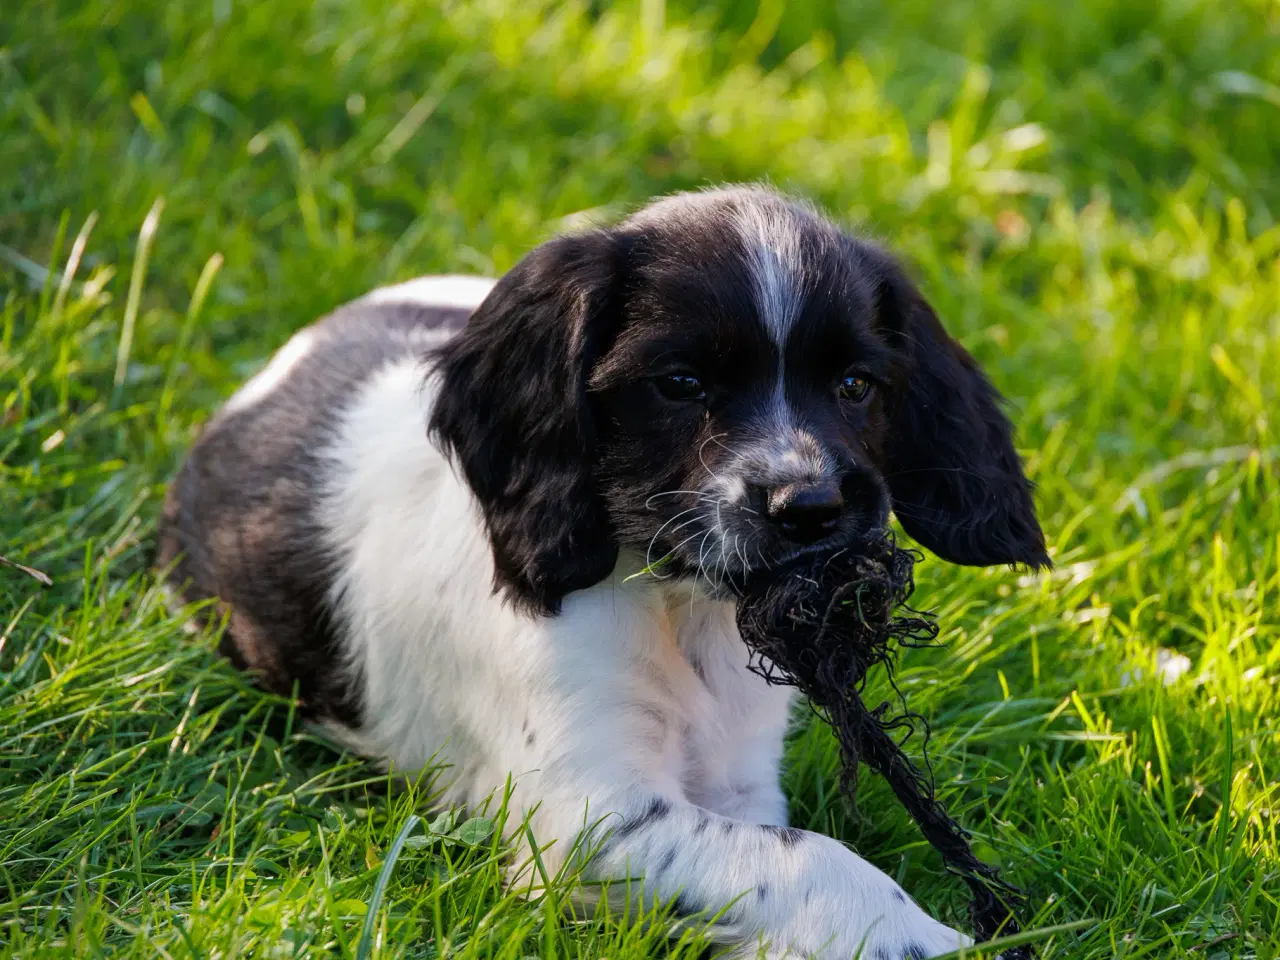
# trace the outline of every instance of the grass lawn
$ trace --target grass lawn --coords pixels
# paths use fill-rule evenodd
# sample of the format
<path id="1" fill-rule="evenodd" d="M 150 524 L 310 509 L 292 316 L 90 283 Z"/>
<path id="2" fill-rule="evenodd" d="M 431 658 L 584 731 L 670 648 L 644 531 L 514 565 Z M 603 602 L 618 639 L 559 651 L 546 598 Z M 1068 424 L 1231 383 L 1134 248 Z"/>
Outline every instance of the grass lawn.
<path id="1" fill-rule="evenodd" d="M 1042 941 L 1042 958 L 1267 958 L 1280 956 L 1280 225 L 1280 8 L 1271 0 L 894 1 L 736 0 L 605 5 L 394 0 L 7 0 L 0 8 L 0 555 L 49 574 L 52 586 L 0 565 L 0 957 L 527 956 L 637 959 L 661 951 L 662 937 L 617 915 L 570 922 L 558 908 L 571 877 L 529 903 L 498 885 L 501 846 L 482 830 L 417 832 L 395 860 L 392 842 L 423 801 L 304 731 L 286 702 L 255 691 L 164 610 L 147 562 L 162 489 L 205 417 L 297 327 L 376 284 L 433 271 L 501 272 L 546 235 L 676 188 L 759 177 L 805 194 L 902 253 L 943 317 L 1009 395 L 1057 569 L 1044 575 L 921 564 L 917 602 L 938 611 L 947 645 L 904 655 L 899 676 L 912 707 L 933 720 L 932 755 L 941 794 L 987 856 L 1032 895 L 1032 928 L 1088 921 Z M 943 918 L 964 927 L 965 894 L 875 776 L 863 775 L 858 817 L 835 797 L 836 753 L 827 731 L 809 726 L 792 740 L 787 777 L 793 822 L 845 838 Z M 700 945 L 687 936 L 669 955 L 694 958 Z"/>

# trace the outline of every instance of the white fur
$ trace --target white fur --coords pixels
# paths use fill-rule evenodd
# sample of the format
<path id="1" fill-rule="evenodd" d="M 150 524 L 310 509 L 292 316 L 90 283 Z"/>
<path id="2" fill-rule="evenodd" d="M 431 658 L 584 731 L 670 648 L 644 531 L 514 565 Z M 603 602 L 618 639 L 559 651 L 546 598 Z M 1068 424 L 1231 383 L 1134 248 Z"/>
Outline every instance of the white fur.
<path id="1" fill-rule="evenodd" d="M 643 875 L 646 899 L 674 897 L 711 915 L 733 902 L 716 934 L 742 944 L 771 943 L 768 956 L 782 956 L 788 949 L 829 957 L 899 960 L 913 947 L 932 957 L 968 941 L 920 911 L 892 880 L 833 839 L 805 832 L 792 842 L 764 825 L 786 823 L 778 771 L 791 696 L 747 671 L 748 653 L 737 632 L 731 605 L 692 593 L 690 585 L 631 576 L 643 561 L 624 554 L 611 578 L 567 597 L 559 617 L 537 617 L 517 611 L 492 592 L 493 564 L 488 541 L 468 489 L 429 440 L 423 427 L 432 400 L 416 361 L 388 364 L 368 381 L 348 407 L 325 454 L 332 472 L 321 515 L 341 570 L 331 601 L 368 717 L 362 729 L 337 731 L 349 743 L 405 772 L 441 762 L 445 802 L 479 805 L 514 776 L 513 808 L 530 812 L 548 872 L 565 862 L 583 825 L 600 824 L 592 839 L 613 838 L 587 866 L 587 876 L 608 879 Z M 657 803 L 663 815 L 642 818 Z"/>
<path id="2" fill-rule="evenodd" d="M 258 403 L 284 383 L 295 366 L 309 354 L 314 346 L 316 334 L 311 328 L 304 328 L 291 337 L 273 356 L 265 367 L 242 386 L 226 403 L 222 409 L 227 413 L 233 413 Z"/>
<path id="3" fill-rule="evenodd" d="M 771 196 L 761 196 L 753 191 L 744 191 L 733 221 L 746 247 L 754 297 L 761 320 L 778 350 L 777 378 L 767 420 L 761 424 L 759 449 L 747 455 L 759 460 L 758 473 L 762 480 L 777 483 L 831 479 L 837 468 L 798 419 L 785 393 L 785 343 L 804 305 L 806 288 L 799 230 L 794 216 Z"/>
<path id="4" fill-rule="evenodd" d="M 734 219 L 736 227 L 747 249 L 756 302 L 761 320 L 781 353 L 789 332 L 799 314 L 804 302 L 805 290 L 799 233 L 794 218 L 774 203 L 754 202 L 749 198 L 740 205 Z"/>
<path id="5" fill-rule="evenodd" d="M 489 293 L 496 281 L 491 278 L 466 275 L 442 275 L 420 277 L 409 281 L 376 289 L 356 302 L 367 305 L 398 304 L 402 303 L 430 307 L 453 307 L 476 308 Z"/>

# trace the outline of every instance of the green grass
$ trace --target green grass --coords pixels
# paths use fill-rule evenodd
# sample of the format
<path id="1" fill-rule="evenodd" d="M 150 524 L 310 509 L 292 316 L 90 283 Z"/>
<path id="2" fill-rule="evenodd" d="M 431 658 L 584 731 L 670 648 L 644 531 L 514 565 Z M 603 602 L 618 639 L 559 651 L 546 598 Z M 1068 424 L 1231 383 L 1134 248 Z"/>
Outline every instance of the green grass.
<path id="1" fill-rule="evenodd" d="M 899 674 L 912 706 L 934 721 L 933 759 L 944 799 L 1013 881 L 1033 892 L 1034 926 L 1089 921 L 1044 942 L 1044 958 L 1267 958 L 1280 956 L 1280 692 L 1280 376 L 1280 11 L 1271 0 L 850 2 L 751 0 L 596 7 L 396 0 L 79 0 L 9 0 L 0 11 L 0 555 L 48 573 L 53 587 L 0 565 L 0 956 L 356 956 L 379 875 L 388 881 L 372 915 L 374 956 L 640 957 L 660 951 L 661 933 L 616 914 L 572 922 L 559 911 L 571 877 L 529 903 L 500 888 L 498 841 L 419 832 L 392 863 L 392 844 L 412 813 L 428 816 L 424 791 L 390 792 L 384 778 L 303 731 L 287 702 L 256 692 L 165 612 L 146 562 L 162 487 L 209 412 L 300 324 L 378 283 L 433 270 L 500 272 L 547 234 L 673 189 L 757 177 L 803 193 L 903 253 L 942 315 L 1010 397 L 1057 567 L 1041 577 L 922 564 L 917 600 L 939 612 L 947 647 L 906 653 Z M 964 893 L 874 776 L 863 776 L 858 818 L 835 798 L 836 753 L 825 729 L 809 727 L 791 745 L 787 784 L 795 822 L 844 837 L 943 917 L 963 925 Z M 1188 657 L 1186 675 L 1165 686 L 1155 666 L 1160 650 Z M 689 937 L 671 955 L 697 955 Z"/>

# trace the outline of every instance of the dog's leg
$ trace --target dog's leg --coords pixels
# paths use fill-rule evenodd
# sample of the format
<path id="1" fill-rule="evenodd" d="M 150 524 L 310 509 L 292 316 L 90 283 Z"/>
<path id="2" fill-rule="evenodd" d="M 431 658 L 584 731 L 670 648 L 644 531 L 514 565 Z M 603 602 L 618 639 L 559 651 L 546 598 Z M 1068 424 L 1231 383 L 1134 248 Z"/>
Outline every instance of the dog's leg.
<path id="1" fill-rule="evenodd" d="M 930 918 L 890 878 L 832 838 L 792 828 L 748 823 L 717 815 L 677 798 L 636 788 L 591 805 L 587 817 L 599 824 L 583 849 L 595 852 L 583 873 L 590 880 L 620 882 L 631 877 L 631 891 L 640 890 L 646 903 L 674 901 L 677 915 L 720 916 L 709 932 L 716 940 L 737 942 L 746 956 L 767 944 L 767 956 L 865 957 L 869 960 L 915 960 L 947 953 L 970 940 Z M 540 832 L 571 831 L 581 826 L 543 806 L 535 820 Z"/>
<path id="2" fill-rule="evenodd" d="M 722 768 L 695 790 L 689 791 L 687 795 L 698 806 L 732 820 L 751 824 L 785 826 L 788 822 L 787 801 L 779 784 L 782 725 L 751 736 L 722 740 L 712 745 L 724 754 Z M 701 751 L 700 759 L 705 758 L 712 748 Z"/>
<path id="3" fill-rule="evenodd" d="M 937 956 L 968 941 L 928 916 L 890 878 L 832 838 L 776 824 L 754 823 L 718 814 L 690 801 L 703 798 L 690 789 L 689 725 L 699 716 L 693 692 L 708 693 L 663 628 L 663 610 L 638 589 L 586 590 L 570 598 L 561 617 L 538 620 L 484 662 L 491 695 L 477 696 L 473 682 L 468 701 L 475 725 L 467 740 L 485 753 L 485 762 L 466 776 L 493 787 L 514 770 L 511 810 L 526 812 L 541 864 L 535 867 L 529 850 L 519 882 L 535 881 L 543 869 L 551 876 L 568 861 L 582 866 L 584 880 L 611 882 L 611 897 L 639 892 L 647 903 L 673 901 L 681 914 L 713 916 L 724 911 L 711 934 L 752 947 L 767 941 L 776 957 L 788 951 L 845 960 L 862 948 L 866 960 L 904 960 Z M 757 748 L 771 756 L 756 772 L 739 757 L 725 757 L 724 770 L 743 773 L 744 798 L 758 797 L 780 806 L 776 785 L 767 797 L 759 782 L 774 774 L 779 743 L 755 745 L 744 735 L 741 746 L 748 756 Z M 777 808 L 754 813 L 782 817 Z M 767 736 L 779 741 L 780 726 Z"/>

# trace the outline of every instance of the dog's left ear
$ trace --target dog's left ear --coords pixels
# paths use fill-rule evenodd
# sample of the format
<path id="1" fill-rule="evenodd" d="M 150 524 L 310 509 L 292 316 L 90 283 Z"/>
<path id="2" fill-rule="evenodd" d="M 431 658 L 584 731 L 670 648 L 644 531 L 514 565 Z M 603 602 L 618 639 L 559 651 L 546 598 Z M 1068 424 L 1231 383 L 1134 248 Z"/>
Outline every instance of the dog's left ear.
<path id="1" fill-rule="evenodd" d="M 896 341 L 903 357 L 901 381 L 886 402 L 889 421 L 886 476 L 895 512 L 905 530 L 930 551 L 950 562 L 969 565 L 1026 564 L 1034 569 L 1051 566 L 1032 498 L 1032 486 L 1025 476 L 1012 439 L 1012 426 L 1001 408 L 1002 399 L 971 355 L 947 334 L 933 309 L 893 260 L 876 251 L 863 254 L 876 276 L 876 312 L 883 330 Z"/>
<path id="2" fill-rule="evenodd" d="M 593 483 L 595 429 L 585 388 L 590 369 L 608 344 L 618 311 L 614 299 L 622 255 L 616 235 L 606 231 L 556 238 L 533 250 L 501 279 L 458 334 L 433 354 L 438 387 L 429 423 L 430 435 L 463 472 L 483 512 L 495 562 L 495 586 L 518 604 L 541 613 L 558 614 L 564 595 L 599 582 L 614 569 L 617 553 L 606 512 Z"/>

